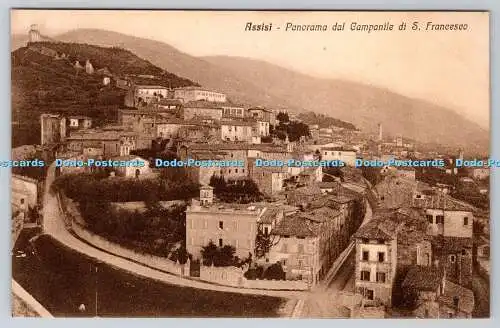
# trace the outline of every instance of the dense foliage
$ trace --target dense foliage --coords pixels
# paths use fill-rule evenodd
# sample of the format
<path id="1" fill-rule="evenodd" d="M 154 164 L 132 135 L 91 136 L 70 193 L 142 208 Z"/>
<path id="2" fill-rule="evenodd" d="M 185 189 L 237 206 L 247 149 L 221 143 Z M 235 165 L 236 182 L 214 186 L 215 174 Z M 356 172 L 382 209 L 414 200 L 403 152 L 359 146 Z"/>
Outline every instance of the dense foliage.
<path id="1" fill-rule="evenodd" d="M 308 112 L 298 114 L 298 118 L 307 124 L 312 125 L 317 125 L 321 128 L 329 128 L 333 126 L 342 128 L 350 130 L 356 130 L 356 127 L 351 123 L 340 120 L 323 114 L 318 114 L 310 111 Z"/>
<path id="2" fill-rule="evenodd" d="M 199 187 L 186 179 L 173 181 L 164 178 L 152 179 L 106 178 L 102 175 L 87 173 L 82 174 L 69 174 L 59 176 L 54 182 L 53 187 L 57 190 L 62 190 L 70 198 L 78 202 L 91 202 L 97 200 L 113 202 L 146 201 L 152 202 L 162 200 L 178 200 L 182 199 L 186 200 L 195 197 L 199 191 Z"/>
<path id="3" fill-rule="evenodd" d="M 363 177 L 366 179 L 374 186 L 380 182 L 383 178 L 381 174 L 381 169 L 376 167 L 362 166 L 361 169 Z"/>
<path id="4" fill-rule="evenodd" d="M 212 264 L 217 267 L 230 266 L 236 266 L 239 262 L 239 258 L 235 256 L 235 248 L 230 245 L 225 245 L 221 247 L 216 246 L 211 240 L 208 245 L 204 246 L 201 251 L 203 265 L 207 266 L 211 266 Z"/>
<path id="5" fill-rule="evenodd" d="M 214 187 L 214 193 L 216 197 L 225 202 L 234 202 L 246 204 L 252 202 L 262 201 L 263 197 L 257 186 L 254 181 L 250 179 L 232 180 L 230 179 L 226 180 L 220 176 L 212 176 L 210 180 L 210 186 Z"/>
<path id="6" fill-rule="evenodd" d="M 310 133 L 308 125 L 302 122 L 294 121 L 290 121 L 284 122 L 280 121 L 280 122 L 277 126 L 271 127 L 270 132 L 271 136 L 277 137 L 282 140 L 286 140 L 287 135 L 290 142 L 301 140 L 299 139 L 302 137 L 309 137 Z"/>
<path id="7" fill-rule="evenodd" d="M 244 275 L 246 279 L 253 280 L 259 279 L 274 280 L 286 280 L 286 274 L 283 269 L 280 263 L 278 262 L 271 265 L 266 269 L 261 266 L 257 266 L 250 268 L 246 271 Z"/>

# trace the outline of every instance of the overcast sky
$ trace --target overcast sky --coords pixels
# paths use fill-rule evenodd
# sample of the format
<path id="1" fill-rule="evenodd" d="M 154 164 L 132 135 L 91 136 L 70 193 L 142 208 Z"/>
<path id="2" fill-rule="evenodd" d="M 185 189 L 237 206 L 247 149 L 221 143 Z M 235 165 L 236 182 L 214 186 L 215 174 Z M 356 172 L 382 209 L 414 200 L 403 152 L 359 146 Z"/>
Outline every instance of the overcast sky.
<path id="1" fill-rule="evenodd" d="M 182 51 L 195 56 L 216 55 L 242 56 L 264 60 L 314 76 L 326 78 L 345 78 L 384 87 L 408 96 L 426 99 L 434 103 L 448 107 L 485 127 L 489 126 L 489 22 L 487 13 L 439 12 L 432 13 L 418 12 L 329 12 L 188 12 L 148 11 L 80 11 L 14 10 L 11 16 L 12 34 L 26 34 L 30 24 L 39 24 L 42 34 L 53 35 L 77 28 L 99 28 L 166 42 Z M 345 31 L 309 32 L 284 31 L 287 22 L 295 24 L 331 24 L 346 22 Z M 362 32 L 349 30 L 352 22 L 363 24 L 383 24 L 387 22 L 394 24 L 394 30 L 389 32 Z M 468 24 L 467 31 L 425 31 L 426 22 L 437 24 Z M 244 30 L 247 22 L 273 24 L 273 32 L 249 32 Z M 414 20 L 420 22 L 422 31 L 411 31 L 411 24 Z M 397 31 L 398 25 L 405 20 L 408 25 L 406 31 Z"/>

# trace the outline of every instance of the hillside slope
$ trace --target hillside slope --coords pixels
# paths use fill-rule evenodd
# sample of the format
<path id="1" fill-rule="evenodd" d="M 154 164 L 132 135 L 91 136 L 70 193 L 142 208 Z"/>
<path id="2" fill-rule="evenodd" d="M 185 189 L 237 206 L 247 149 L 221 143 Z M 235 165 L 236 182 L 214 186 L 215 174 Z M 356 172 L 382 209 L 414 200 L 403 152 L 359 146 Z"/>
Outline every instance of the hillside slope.
<path id="1" fill-rule="evenodd" d="M 204 86 L 226 92 L 233 101 L 248 105 L 260 104 L 277 108 L 287 108 L 300 109 L 293 102 L 275 96 L 253 82 L 227 71 L 200 58 L 188 55 L 165 43 L 147 39 L 135 37 L 115 32 L 93 29 L 78 29 L 63 34 L 56 37 L 59 41 L 89 43 L 102 46 L 119 46 L 130 50 L 140 57 L 148 60 L 152 63 L 172 73 L 183 76 Z"/>
<path id="2" fill-rule="evenodd" d="M 385 132 L 393 135 L 400 134 L 425 142 L 438 142 L 446 144 L 470 146 L 488 146 L 488 131 L 451 110 L 422 100 L 406 97 L 382 88 L 341 80 L 315 78 L 285 69 L 266 62 L 244 58 L 221 56 L 217 57 L 204 57 L 203 59 L 233 73 L 251 80 L 281 98 L 293 99 L 295 103 L 301 107 L 324 113 L 348 121 L 365 130 L 374 132 L 377 128 L 377 123 L 381 121 Z"/>
<path id="3" fill-rule="evenodd" d="M 13 132 L 13 146 L 24 144 L 39 143 L 39 114 L 44 113 L 62 113 L 86 115 L 96 118 L 96 123 L 101 124 L 116 119 L 117 109 L 123 105 L 123 98 L 126 91 L 117 88 L 112 84 L 105 87 L 102 83 L 102 76 L 96 73 L 90 75 L 81 70 L 75 69 L 74 64 L 77 59 L 83 66 L 88 58 L 96 70 L 105 67 L 113 74 L 148 74 L 158 77 L 142 81 L 153 84 L 172 85 L 172 87 L 195 85 L 192 81 L 178 77 L 136 56 L 129 51 L 117 48 L 106 48 L 84 44 L 60 43 L 48 43 L 44 42 L 35 44 L 60 53 L 68 54 L 69 59 L 56 59 L 52 56 L 43 54 L 32 47 L 22 47 L 11 53 L 12 73 L 12 110 Z"/>
<path id="4" fill-rule="evenodd" d="M 296 111 L 311 110 L 351 122 L 362 129 L 369 131 L 375 131 L 378 122 L 382 123 L 386 132 L 390 134 L 399 134 L 425 142 L 435 142 L 457 146 L 463 146 L 487 152 L 489 141 L 489 134 L 487 130 L 446 108 L 432 104 L 422 100 L 412 99 L 377 87 L 341 80 L 329 80 L 316 78 L 288 70 L 272 64 L 256 60 L 232 57 L 213 57 L 197 58 L 181 52 L 169 45 L 161 42 L 134 37 L 114 32 L 100 30 L 86 29 L 70 31 L 58 37 L 62 40 L 70 40 L 76 42 L 88 42 L 101 45 L 119 45 L 131 50 L 138 55 L 169 71 L 196 81 L 205 86 L 226 92 L 234 100 L 250 104 L 260 104 L 277 108 L 288 108 Z"/>
<path id="5" fill-rule="evenodd" d="M 79 29 L 62 34 L 56 38 L 64 41 L 83 42 L 106 46 L 120 46 L 130 50 L 139 56 L 168 71 L 195 81 L 205 86 L 226 92 L 232 100 L 250 105 L 259 104 L 276 108 L 286 108 L 296 111 L 311 110 L 351 122 L 358 127 L 367 131 L 375 131 L 378 121 L 383 124 L 385 132 L 389 134 L 399 134 L 425 142 L 449 144 L 455 146 L 462 146 L 479 151 L 488 151 L 489 132 L 485 129 L 450 110 L 418 99 L 413 99 L 373 86 L 341 80 L 329 80 L 316 78 L 288 70 L 272 64 L 252 59 L 229 57 L 213 57 L 197 58 L 184 53 L 165 43 L 97 29 Z"/>

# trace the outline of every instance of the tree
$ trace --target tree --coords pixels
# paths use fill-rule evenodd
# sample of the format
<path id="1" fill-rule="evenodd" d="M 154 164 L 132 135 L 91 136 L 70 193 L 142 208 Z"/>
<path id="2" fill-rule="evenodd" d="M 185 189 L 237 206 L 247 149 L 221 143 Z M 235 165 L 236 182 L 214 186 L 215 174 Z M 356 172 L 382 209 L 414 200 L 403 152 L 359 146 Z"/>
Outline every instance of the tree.
<path id="1" fill-rule="evenodd" d="M 244 273 L 244 277 L 250 280 L 262 279 L 264 272 L 264 271 L 262 266 L 257 266 L 255 267 L 250 268 Z"/>
<path id="2" fill-rule="evenodd" d="M 201 253 L 204 265 L 209 266 L 213 264 L 215 265 L 215 259 L 217 255 L 218 250 L 216 245 L 211 241 L 210 241 L 208 245 L 203 247 L 202 248 Z"/>
<path id="3" fill-rule="evenodd" d="M 230 245 L 224 245 L 224 246 L 218 249 L 217 263 L 214 265 L 219 266 L 230 266 L 235 264 L 235 255 L 234 255 L 236 251 L 235 247 L 234 247 Z"/>
<path id="4" fill-rule="evenodd" d="M 302 136 L 309 137 L 310 133 L 308 125 L 302 122 L 290 122 L 287 126 L 287 132 L 289 139 L 291 142 L 299 140 Z"/>
<path id="5" fill-rule="evenodd" d="M 279 124 L 283 123 L 281 122 L 286 123 L 290 121 L 288 113 L 284 112 L 279 112 L 276 117 L 276 119 L 281 123 Z"/>
<path id="6" fill-rule="evenodd" d="M 363 177 L 369 181 L 372 185 L 375 185 L 379 183 L 382 179 L 380 168 L 364 166 L 361 168 Z"/>
<path id="7" fill-rule="evenodd" d="M 236 250 L 233 246 L 227 245 L 222 246 L 224 247 L 217 247 L 211 240 L 208 245 L 203 247 L 201 251 L 202 258 L 203 260 L 203 264 L 207 266 L 213 265 L 218 267 L 221 266 L 231 266 L 236 264 L 240 260 L 234 256 Z"/>
<path id="8" fill-rule="evenodd" d="M 264 273 L 264 278 L 268 280 L 285 280 L 286 278 L 286 274 L 283 269 L 280 262 L 276 262 L 269 267 L 267 269 Z"/>
<path id="9" fill-rule="evenodd" d="M 178 261 L 179 261 L 180 264 L 185 264 L 187 261 L 189 257 L 189 254 L 184 246 L 181 246 L 172 252 L 170 259 L 175 262 Z"/>
<path id="10" fill-rule="evenodd" d="M 255 252 L 257 257 L 261 258 L 270 251 L 271 247 L 272 247 L 272 243 L 271 239 L 269 235 L 265 235 L 260 229 L 256 236 L 255 247 Z"/>

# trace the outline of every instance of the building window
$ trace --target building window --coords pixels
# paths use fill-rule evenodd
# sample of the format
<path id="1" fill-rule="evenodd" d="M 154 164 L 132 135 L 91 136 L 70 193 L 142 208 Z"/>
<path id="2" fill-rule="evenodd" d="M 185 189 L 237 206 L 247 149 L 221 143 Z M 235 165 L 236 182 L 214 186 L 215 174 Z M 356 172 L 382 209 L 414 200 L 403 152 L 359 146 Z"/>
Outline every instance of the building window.
<path id="1" fill-rule="evenodd" d="M 367 289 L 366 292 L 366 298 L 369 300 L 373 300 L 374 298 L 374 291 L 369 289 Z"/>
<path id="2" fill-rule="evenodd" d="M 433 216 L 429 214 L 427 214 L 426 217 L 427 218 L 429 223 L 433 224 L 434 223 L 433 218 Z"/>
<path id="3" fill-rule="evenodd" d="M 298 266 L 301 270 L 303 267 L 303 261 L 302 260 L 298 260 Z"/>
<path id="4" fill-rule="evenodd" d="M 442 215 L 437 215 L 436 218 L 436 223 L 439 224 L 444 224 L 444 216 Z"/>
<path id="5" fill-rule="evenodd" d="M 219 247 L 223 247 L 223 239 L 220 238 L 219 241 Z"/>
<path id="6" fill-rule="evenodd" d="M 451 263 L 455 263 L 456 261 L 456 256 L 454 255 L 450 255 L 450 261 Z"/>
<path id="7" fill-rule="evenodd" d="M 269 234 L 268 227 L 265 227 L 264 230 L 264 234 L 267 236 Z"/>
<path id="8" fill-rule="evenodd" d="M 385 283 L 386 281 L 386 273 L 381 272 L 377 272 L 376 277 L 376 281 L 378 282 Z"/>
<path id="9" fill-rule="evenodd" d="M 367 251 L 363 251 L 362 254 L 362 260 L 364 261 L 368 261 L 369 259 L 369 252 Z"/>
<path id="10" fill-rule="evenodd" d="M 361 280 L 364 281 L 370 281 L 370 271 L 361 271 Z"/>
<path id="11" fill-rule="evenodd" d="M 224 229 L 224 222 L 223 221 L 219 221 L 219 229 Z"/>
<path id="12" fill-rule="evenodd" d="M 302 244 L 298 244 L 298 252 L 299 254 L 303 254 L 304 252 L 304 245 Z"/>
<path id="13" fill-rule="evenodd" d="M 466 226 L 468 225 L 468 217 L 464 217 L 463 220 L 463 225 Z"/>
<path id="14" fill-rule="evenodd" d="M 462 257 L 463 256 L 467 255 L 467 253 L 465 249 L 463 249 L 461 255 L 462 253 Z"/>
<path id="15" fill-rule="evenodd" d="M 384 262 L 385 260 L 385 253 L 383 252 L 378 252 L 378 262 Z"/>

